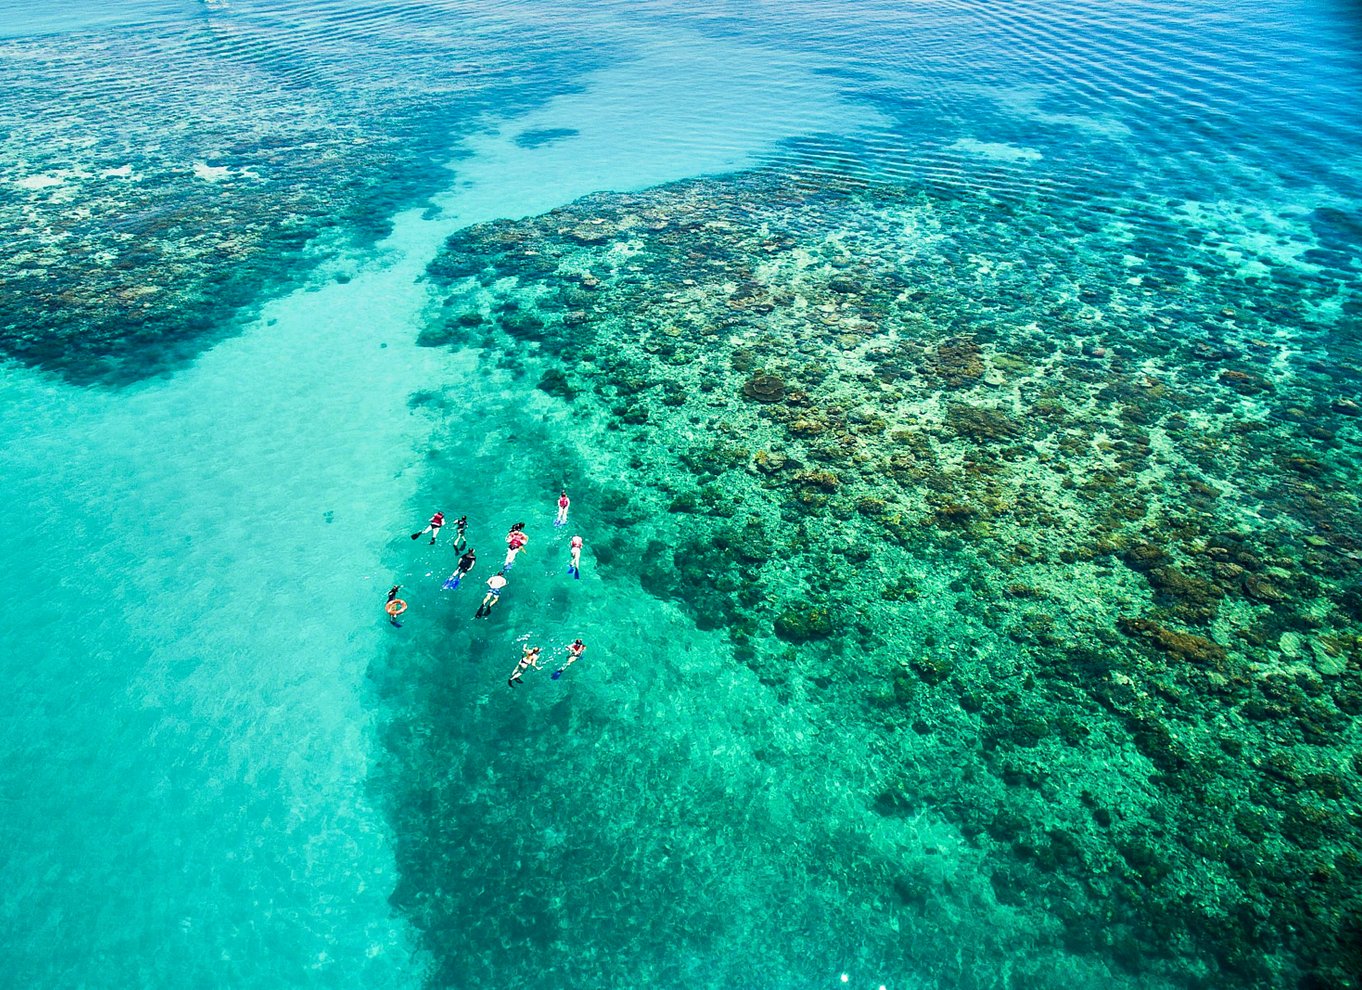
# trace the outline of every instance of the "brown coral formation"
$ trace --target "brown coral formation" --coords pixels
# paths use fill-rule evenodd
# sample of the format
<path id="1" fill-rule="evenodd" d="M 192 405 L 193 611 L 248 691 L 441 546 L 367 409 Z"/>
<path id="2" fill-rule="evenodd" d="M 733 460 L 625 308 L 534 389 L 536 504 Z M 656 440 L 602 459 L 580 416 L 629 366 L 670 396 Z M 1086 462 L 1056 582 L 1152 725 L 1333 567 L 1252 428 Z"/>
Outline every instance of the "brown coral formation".
<path id="1" fill-rule="evenodd" d="M 1160 651 L 1174 658 L 1204 665 L 1218 665 L 1226 658 L 1226 650 L 1221 646 L 1200 636 L 1167 628 L 1151 620 L 1139 618 L 1123 618 L 1118 621 L 1118 627 L 1126 634 L 1144 639 Z"/>

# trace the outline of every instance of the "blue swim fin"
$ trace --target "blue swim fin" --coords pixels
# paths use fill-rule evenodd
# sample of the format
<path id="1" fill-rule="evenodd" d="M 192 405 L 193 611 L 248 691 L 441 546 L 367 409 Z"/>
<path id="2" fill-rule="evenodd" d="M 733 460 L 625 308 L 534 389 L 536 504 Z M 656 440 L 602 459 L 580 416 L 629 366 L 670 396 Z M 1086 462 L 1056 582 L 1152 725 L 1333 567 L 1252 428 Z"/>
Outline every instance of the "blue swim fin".
<path id="1" fill-rule="evenodd" d="M 580 568 L 573 568 L 573 575 L 575 579 L 580 579 Z"/>
<path id="2" fill-rule="evenodd" d="M 452 576 L 444 581 L 442 588 L 442 590 L 452 590 L 458 588 L 461 578 L 456 575 L 450 575 Z"/>
<path id="3" fill-rule="evenodd" d="M 563 668 L 559 668 L 552 673 L 551 679 L 556 680 L 560 678 L 563 672 Z"/>

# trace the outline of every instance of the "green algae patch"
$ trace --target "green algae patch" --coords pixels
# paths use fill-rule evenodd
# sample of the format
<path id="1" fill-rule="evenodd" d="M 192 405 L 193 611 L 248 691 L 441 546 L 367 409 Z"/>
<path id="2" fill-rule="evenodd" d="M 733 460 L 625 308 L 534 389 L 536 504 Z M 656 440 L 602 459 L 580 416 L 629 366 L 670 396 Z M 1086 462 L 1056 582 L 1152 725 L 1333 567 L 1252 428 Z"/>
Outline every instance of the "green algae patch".
<path id="1" fill-rule="evenodd" d="M 630 507 L 596 518 L 603 574 L 678 605 L 698 626 L 728 635 L 737 661 L 782 703 L 813 706 L 817 718 L 874 739 L 864 809 L 885 823 L 930 806 L 975 852 L 997 900 L 1055 920 L 1050 943 L 1140 977 L 1171 977 L 1189 958 L 1214 986 L 1288 985 L 1306 971 L 1338 975 L 1359 970 L 1343 941 L 1362 904 L 1362 839 L 1344 823 L 1362 820 L 1362 780 L 1356 770 L 1362 525 L 1355 484 L 1362 458 L 1359 418 L 1340 390 L 1359 380 L 1360 356 L 1330 322 L 1348 290 L 1293 268 L 1281 279 L 1253 279 L 1205 245 L 1205 230 L 1162 229 L 1156 239 L 1057 200 L 1022 203 L 775 168 L 626 194 L 594 195 L 540 217 L 471 227 L 451 239 L 429 276 L 454 303 L 431 310 L 429 342 L 476 349 L 570 411 L 576 475 L 600 480 L 575 499 Z M 911 878 L 886 884 L 925 927 L 937 924 Z M 485 326 L 459 326 L 466 311 L 491 314 Z M 1297 877 L 1322 878 L 1302 893 Z"/>

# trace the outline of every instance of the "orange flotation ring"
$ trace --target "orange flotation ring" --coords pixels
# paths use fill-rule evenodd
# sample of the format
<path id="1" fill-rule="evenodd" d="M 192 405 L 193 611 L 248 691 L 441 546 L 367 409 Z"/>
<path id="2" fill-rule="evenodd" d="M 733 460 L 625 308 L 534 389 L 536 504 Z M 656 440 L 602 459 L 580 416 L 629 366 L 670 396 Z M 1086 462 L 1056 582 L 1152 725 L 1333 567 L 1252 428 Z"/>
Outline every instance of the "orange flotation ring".
<path id="1" fill-rule="evenodd" d="M 395 617 L 406 611 L 407 607 L 407 603 L 401 599 L 393 599 L 386 604 L 385 610 L 390 616 Z"/>

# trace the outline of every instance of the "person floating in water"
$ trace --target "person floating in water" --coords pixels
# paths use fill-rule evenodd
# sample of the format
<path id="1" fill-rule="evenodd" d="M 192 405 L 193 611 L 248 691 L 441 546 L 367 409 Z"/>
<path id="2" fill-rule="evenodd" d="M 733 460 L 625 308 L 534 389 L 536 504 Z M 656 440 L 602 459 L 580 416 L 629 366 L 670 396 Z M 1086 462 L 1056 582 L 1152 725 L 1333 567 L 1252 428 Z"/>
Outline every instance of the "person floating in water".
<path id="1" fill-rule="evenodd" d="M 395 584 L 388 593 L 385 611 L 389 618 L 390 623 L 395 627 L 400 628 L 402 624 L 397 619 L 407 608 L 406 602 L 397 597 L 401 585 Z"/>
<path id="2" fill-rule="evenodd" d="M 444 522 L 444 515 L 442 511 L 437 511 L 431 518 L 426 528 L 418 532 L 412 534 L 411 537 L 414 541 L 426 533 L 431 533 L 431 537 L 430 544 L 435 544 L 438 538 L 438 533 Z"/>
<path id="3" fill-rule="evenodd" d="M 508 551 L 503 566 L 503 571 L 508 571 L 513 565 L 517 555 L 528 542 L 528 537 L 523 531 L 524 523 L 520 522 L 515 524 L 507 534 L 507 543 Z"/>
<path id="4" fill-rule="evenodd" d="M 466 535 L 467 521 L 466 514 L 455 521 L 456 533 L 452 546 L 456 553 L 467 547 Z"/>
<path id="5" fill-rule="evenodd" d="M 455 572 L 444 582 L 443 589 L 448 590 L 457 589 L 462 579 L 470 573 L 476 561 L 476 557 L 474 548 L 469 548 L 460 558 Z"/>
<path id="6" fill-rule="evenodd" d="M 566 524 L 570 501 L 565 490 L 562 490 L 557 504 L 558 509 L 555 521 L 555 526 L 562 526 Z"/>
<path id="7" fill-rule="evenodd" d="M 568 648 L 567 658 L 561 667 L 554 671 L 552 675 L 552 679 L 556 680 L 562 675 L 567 668 L 580 659 L 585 649 L 585 645 L 579 637 Z"/>
<path id="8" fill-rule="evenodd" d="M 529 667 L 540 669 L 538 661 L 541 651 L 539 647 L 533 647 L 525 646 L 523 650 L 523 654 L 512 674 L 508 679 L 508 685 L 514 687 L 522 678 L 524 671 Z"/>
<path id="9" fill-rule="evenodd" d="M 508 582 L 501 573 L 497 573 L 487 580 L 488 591 L 475 614 L 475 617 L 485 617 L 490 614 L 492 607 L 498 602 L 502 590 Z"/>
<path id="10" fill-rule="evenodd" d="M 580 579 L 580 557 L 583 545 L 583 541 L 580 535 L 574 535 L 570 542 L 570 562 L 568 566 L 568 571 L 576 579 Z"/>

